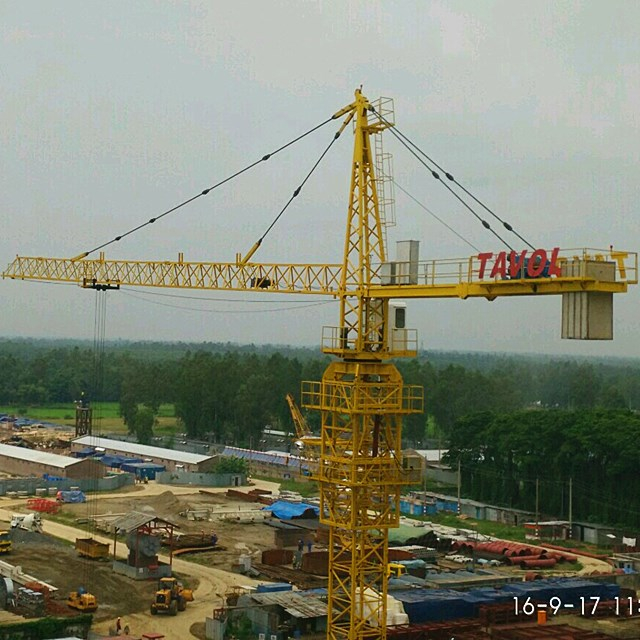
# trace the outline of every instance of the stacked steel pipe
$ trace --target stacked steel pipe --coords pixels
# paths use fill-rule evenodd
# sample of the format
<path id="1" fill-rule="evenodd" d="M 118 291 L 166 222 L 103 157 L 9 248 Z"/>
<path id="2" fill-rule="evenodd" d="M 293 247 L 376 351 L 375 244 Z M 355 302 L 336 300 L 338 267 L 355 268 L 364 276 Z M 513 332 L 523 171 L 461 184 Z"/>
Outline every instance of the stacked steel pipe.
<path id="1" fill-rule="evenodd" d="M 501 560 L 511 565 L 517 565 L 524 569 L 539 568 L 550 568 L 561 562 L 577 563 L 577 556 L 557 549 L 550 551 L 544 548 L 516 542 L 500 541 L 481 542 L 470 540 L 454 542 L 453 548 L 463 553 L 470 554 L 474 552 L 479 555 Z"/>

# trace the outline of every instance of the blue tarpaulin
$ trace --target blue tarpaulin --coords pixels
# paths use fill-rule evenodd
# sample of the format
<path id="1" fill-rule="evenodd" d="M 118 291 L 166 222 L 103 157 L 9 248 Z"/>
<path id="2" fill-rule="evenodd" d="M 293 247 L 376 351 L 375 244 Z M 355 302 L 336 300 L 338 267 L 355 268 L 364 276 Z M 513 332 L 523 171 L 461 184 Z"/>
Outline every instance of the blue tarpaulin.
<path id="1" fill-rule="evenodd" d="M 73 457 L 81 458 L 85 458 L 97 455 L 95 449 L 91 447 L 88 447 L 71 454 L 75 456 Z"/>
<path id="2" fill-rule="evenodd" d="M 145 462 L 123 462 L 120 467 L 121 471 L 127 472 L 135 474 L 138 478 L 143 479 L 154 480 L 156 476 L 156 473 L 165 471 L 165 467 L 162 465 Z"/>
<path id="3" fill-rule="evenodd" d="M 303 516 L 307 518 L 319 516 L 319 507 L 304 503 L 292 503 L 284 501 L 277 501 L 272 504 L 263 508 L 263 510 L 271 511 L 275 517 L 282 519 L 287 519 L 303 517 Z"/>
<path id="4" fill-rule="evenodd" d="M 101 461 L 107 466 L 114 468 L 120 468 L 122 464 L 133 463 L 138 463 L 143 461 L 138 458 L 129 458 L 124 456 L 114 455 L 107 455 L 102 456 Z"/>
<path id="5" fill-rule="evenodd" d="M 86 496 L 82 491 L 78 490 L 72 490 L 66 491 L 62 490 L 57 492 L 57 498 L 60 502 L 69 503 L 82 503 L 86 502 Z"/>

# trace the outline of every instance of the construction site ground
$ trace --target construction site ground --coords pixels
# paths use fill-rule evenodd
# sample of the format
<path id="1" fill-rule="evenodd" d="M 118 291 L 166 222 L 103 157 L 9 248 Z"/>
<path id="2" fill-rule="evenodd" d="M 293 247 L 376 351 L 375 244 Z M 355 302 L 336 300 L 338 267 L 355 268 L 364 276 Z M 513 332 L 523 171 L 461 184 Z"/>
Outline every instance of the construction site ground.
<path id="1" fill-rule="evenodd" d="M 62 505 L 59 515 L 66 524 L 52 520 L 48 515 L 43 515 L 45 533 L 15 532 L 16 540 L 13 550 L 2 559 L 22 567 L 23 571 L 58 588 L 62 596 L 82 585 L 96 595 L 100 605 L 94 616 L 94 630 L 107 634 L 112 629 L 119 615 L 134 633 L 153 632 L 167 633 L 167 637 L 204 637 L 204 620 L 216 608 L 222 606 L 225 594 L 236 586 L 255 586 L 258 582 L 229 571 L 241 554 L 254 554 L 258 560 L 261 550 L 273 547 L 273 540 L 264 534 L 267 528 L 262 524 L 230 521 L 206 522 L 189 520 L 179 514 L 195 509 L 216 508 L 233 518 L 233 511 L 246 511 L 250 504 L 227 500 L 224 490 L 209 490 L 203 495 L 196 487 L 167 487 L 151 483 L 147 485 L 137 485 L 115 494 L 101 494 L 97 500 L 90 495 L 87 503 Z M 87 560 L 79 557 L 72 545 L 74 538 L 91 536 L 113 546 L 113 536 L 99 531 L 94 533 L 77 529 L 77 521 L 84 523 L 88 518 L 124 514 L 132 511 L 141 511 L 173 521 L 179 525 L 178 532 L 209 535 L 214 530 L 224 550 L 173 559 L 174 573 L 188 586 L 194 589 L 195 600 L 177 616 L 151 616 L 149 610 L 157 581 L 136 581 L 114 573 L 108 561 Z M 8 523 L 12 513 L 25 512 L 25 500 L 9 500 L 3 497 L 0 501 L 0 519 Z M 117 542 L 117 556 L 125 559 L 127 550 L 124 542 Z M 277 483 L 258 483 L 267 490 L 277 490 Z M 161 559 L 168 561 L 168 552 L 163 549 Z"/>
<path id="2" fill-rule="evenodd" d="M 95 615 L 94 631 L 107 634 L 113 629 L 116 618 L 120 615 L 133 633 L 158 632 L 167 634 L 167 638 L 204 637 L 204 619 L 223 604 L 225 596 L 233 587 L 254 586 L 259 582 L 230 571 L 242 554 L 251 555 L 254 563 L 260 562 L 261 551 L 274 547 L 273 531 L 260 522 L 252 523 L 246 521 L 247 510 L 261 506 L 227 498 L 225 489 L 200 491 L 198 487 L 167 487 L 153 482 L 146 485 L 136 485 L 114 494 L 101 494 L 98 498 L 91 496 L 86 504 L 64 504 L 56 521 L 44 514 L 44 534 L 17 532 L 14 547 L 3 560 L 22 567 L 23 571 L 58 588 L 62 596 L 82 585 L 95 594 L 101 604 Z M 188 586 L 194 589 L 195 600 L 177 616 L 151 616 L 149 610 L 157 581 L 135 581 L 112 572 L 111 562 L 87 560 L 79 557 L 73 547 L 74 538 L 91 536 L 102 542 L 108 542 L 113 553 L 113 536 L 103 531 L 90 532 L 79 529 L 90 517 L 103 524 L 132 511 L 145 512 L 176 523 L 180 533 L 198 534 L 207 540 L 212 532 L 217 533 L 220 550 L 173 558 L 174 573 Z M 14 512 L 26 512 L 24 500 L 1 498 L 0 503 L 0 520 L 8 521 Z M 605 562 L 581 556 L 582 574 L 609 569 Z M 184 516 L 189 512 L 198 516 L 205 512 L 215 512 L 217 521 L 192 520 Z M 277 483 L 255 481 L 259 488 L 277 491 Z M 124 559 L 128 550 L 123 542 L 117 542 L 117 556 Z M 168 562 L 168 550 L 163 550 L 161 558 Z"/>

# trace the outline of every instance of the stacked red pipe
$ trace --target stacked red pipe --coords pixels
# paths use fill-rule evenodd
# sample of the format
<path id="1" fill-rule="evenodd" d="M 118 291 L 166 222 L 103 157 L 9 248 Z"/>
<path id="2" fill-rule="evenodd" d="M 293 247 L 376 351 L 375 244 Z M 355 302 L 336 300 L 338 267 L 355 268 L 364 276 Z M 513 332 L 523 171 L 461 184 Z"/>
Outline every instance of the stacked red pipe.
<path id="1" fill-rule="evenodd" d="M 481 542 L 470 540 L 454 542 L 453 549 L 468 554 L 475 550 L 476 554 L 497 558 L 512 565 L 518 565 L 522 568 L 550 568 L 561 562 L 577 563 L 577 556 L 557 549 L 550 551 L 544 548 L 516 542 L 502 541 Z"/>

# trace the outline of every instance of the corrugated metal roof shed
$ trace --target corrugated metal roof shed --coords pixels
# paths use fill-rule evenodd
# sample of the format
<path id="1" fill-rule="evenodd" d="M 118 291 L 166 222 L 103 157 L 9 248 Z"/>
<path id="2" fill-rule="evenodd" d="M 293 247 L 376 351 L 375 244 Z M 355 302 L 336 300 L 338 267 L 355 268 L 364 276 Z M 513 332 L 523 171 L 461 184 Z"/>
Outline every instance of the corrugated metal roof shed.
<path id="1" fill-rule="evenodd" d="M 112 521 L 114 529 L 126 532 L 132 531 L 142 526 L 151 522 L 156 521 L 172 525 L 179 528 L 178 524 L 152 514 L 137 512 L 131 512 L 126 515 L 120 517 Z"/>
<path id="2" fill-rule="evenodd" d="M 285 592 L 263 593 L 255 593 L 251 594 L 252 600 L 259 604 L 266 605 L 277 605 L 282 607 L 291 615 L 297 618 L 305 619 L 310 618 L 322 617 L 327 615 L 327 603 L 314 594 L 308 594 L 304 592 L 296 592 L 289 591 Z"/>
<path id="3" fill-rule="evenodd" d="M 4 444 L 0 444 L 0 456 L 4 456 L 16 459 L 33 462 L 63 469 L 84 461 L 84 460 L 37 450 L 20 447 Z"/>
<path id="4" fill-rule="evenodd" d="M 135 443 L 92 436 L 84 436 L 74 440 L 73 443 L 85 446 L 101 447 L 107 449 L 115 450 L 124 453 L 136 455 L 145 458 L 159 458 L 187 464 L 199 464 L 208 460 L 212 459 L 212 456 L 197 454 Z"/>

